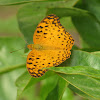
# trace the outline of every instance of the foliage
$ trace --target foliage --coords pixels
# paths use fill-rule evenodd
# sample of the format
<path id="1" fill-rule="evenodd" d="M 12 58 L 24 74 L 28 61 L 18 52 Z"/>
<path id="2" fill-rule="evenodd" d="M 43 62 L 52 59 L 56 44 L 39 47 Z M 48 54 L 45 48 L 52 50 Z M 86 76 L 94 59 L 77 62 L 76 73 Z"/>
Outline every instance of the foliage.
<path id="1" fill-rule="evenodd" d="M 35 99 L 36 100 L 75 100 L 75 97 L 73 93 L 75 93 L 81 96 L 84 100 L 86 99 L 95 100 L 99 100 L 100 96 L 100 38 L 100 18 L 99 20 L 100 14 L 100 0 L 0 0 L 0 5 L 13 7 L 14 6 L 18 7 L 19 9 L 17 13 L 17 23 L 15 17 L 6 22 L 3 23 L 1 19 L 0 20 L 0 25 L 1 29 L 0 34 L 0 69 L 0 100 L 15 100 L 17 97 L 17 100 L 23 100 L 21 99 L 29 100 L 33 100 L 34 97 Z M 36 27 L 41 20 L 48 14 L 56 14 L 60 19 L 63 26 L 68 30 L 74 32 L 73 37 L 75 37 L 76 33 L 79 33 L 79 41 L 78 46 L 76 42 L 75 45 L 72 50 L 71 58 L 67 60 L 63 63 L 57 67 L 55 67 L 49 68 L 49 70 L 46 74 L 39 78 L 32 78 L 26 70 L 26 64 L 25 66 L 26 60 L 26 52 L 24 55 L 24 50 L 20 50 L 16 52 L 12 53 L 10 53 L 11 51 L 16 50 L 25 46 L 24 39 L 23 41 L 21 37 L 16 37 L 16 33 L 17 31 L 19 34 L 19 28 L 23 35 L 25 39 L 28 43 L 32 43 L 33 39 L 33 35 L 36 28 Z M 4 32 L 6 32 L 10 33 L 5 35 L 7 36 L 2 37 L 3 33 Z M 16 94 L 16 89 L 15 84 L 17 87 L 17 92 Z M 7 24 L 11 21 L 11 25 Z M 15 36 L 10 36 L 14 33 Z M 75 41 L 77 41 L 78 38 L 75 38 Z M 3 30 L 4 26 L 7 28 Z M 10 32 L 13 32 L 11 35 Z M 17 24 L 18 21 L 18 26 Z"/>

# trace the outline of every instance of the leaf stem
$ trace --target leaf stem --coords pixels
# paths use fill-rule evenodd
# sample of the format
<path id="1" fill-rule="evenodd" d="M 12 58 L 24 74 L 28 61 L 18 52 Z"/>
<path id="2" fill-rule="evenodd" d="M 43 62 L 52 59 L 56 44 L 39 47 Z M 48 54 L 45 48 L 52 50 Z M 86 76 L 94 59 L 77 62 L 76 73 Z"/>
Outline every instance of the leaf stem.
<path id="1" fill-rule="evenodd" d="M 27 65 L 23 64 L 22 64 L 20 65 L 14 66 L 1 69 L 0 70 L 0 75 L 3 74 L 7 73 L 8 72 L 12 71 L 19 68 L 23 68 Z"/>

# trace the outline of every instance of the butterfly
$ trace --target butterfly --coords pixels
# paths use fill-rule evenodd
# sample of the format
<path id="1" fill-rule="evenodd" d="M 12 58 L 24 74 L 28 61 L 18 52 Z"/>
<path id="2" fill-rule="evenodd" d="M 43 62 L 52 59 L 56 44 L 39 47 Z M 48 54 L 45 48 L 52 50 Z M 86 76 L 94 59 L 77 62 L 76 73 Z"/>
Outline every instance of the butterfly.
<path id="1" fill-rule="evenodd" d="M 65 31 L 65 29 L 61 24 L 59 19 L 60 18 L 53 14 L 51 14 L 49 15 L 42 20 L 38 25 L 33 36 L 33 40 L 34 44 L 30 44 L 26 46 L 31 50 L 27 56 L 27 60 L 26 64 L 28 71 L 30 74 L 32 76 L 37 78 L 38 77 L 42 77 L 40 76 L 44 75 L 47 70 L 48 69 L 44 69 L 42 68 L 47 68 L 55 66 L 57 66 L 63 62 L 67 59 L 70 58 L 71 52 L 72 51 L 70 51 L 74 43 L 74 39 L 72 37 L 69 33 Z"/>

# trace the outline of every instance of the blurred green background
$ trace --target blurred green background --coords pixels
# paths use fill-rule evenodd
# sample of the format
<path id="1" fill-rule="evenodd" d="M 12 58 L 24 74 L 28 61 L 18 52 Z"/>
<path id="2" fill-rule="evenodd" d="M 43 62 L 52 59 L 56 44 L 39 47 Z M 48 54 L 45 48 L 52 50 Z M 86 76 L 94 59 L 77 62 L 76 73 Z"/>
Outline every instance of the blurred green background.
<path id="1" fill-rule="evenodd" d="M 61 23 L 65 28 L 73 37 L 75 41 L 72 54 L 71 59 L 66 61 L 65 64 L 64 63 L 60 66 L 90 66 L 89 70 L 90 69 L 94 67 L 94 71 L 89 72 L 93 74 L 96 79 L 98 77 L 96 76 L 95 75 L 96 71 L 95 70 L 100 70 L 100 0 L 46 0 L 48 1 L 40 0 L 7 0 L 0 0 L 0 100 L 16 100 L 16 98 L 19 100 L 89 100 L 87 99 L 94 100 L 100 100 L 100 94 L 100 90 L 95 91 L 93 97 L 93 99 L 90 98 L 92 94 L 90 93 L 91 89 L 88 92 L 77 87 L 77 85 L 68 81 L 67 82 L 66 89 L 64 86 L 63 92 L 60 97 L 62 96 L 62 99 L 51 98 L 56 95 L 52 94 L 57 91 L 56 87 L 59 82 L 54 79 L 58 79 L 57 75 L 52 76 L 52 71 L 50 74 L 46 74 L 50 77 L 49 78 L 37 79 L 31 78 L 31 77 L 26 70 L 26 59 L 27 55 L 26 50 L 20 48 L 25 48 L 25 41 L 29 42 L 27 43 L 32 43 L 33 39 L 32 37 L 38 23 L 47 15 L 52 13 L 57 15 L 60 19 Z M 96 82 L 94 88 L 91 87 L 93 86 L 88 85 L 88 86 L 93 89 L 97 89 L 99 87 L 96 87 Z M 75 88 L 76 88 L 80 91 L 85 92 L 83 93 L 77 92 L 77 91 Z M 70 85 L 70 84 L 74 86 L 75 86 L 73 90 Z M 100 84 L 99 79 L 95 81 Z M 11 53 L 9 53 L 16 50 L 18 50 L 18 51 Z M 62 80 L 62 83 L 64 83 L 62 79 L 59 78 L 59 80 Z M 65 87 L 65 84 L 62 84 L 62 89 L 64 85 Z M 84 75 L 81 72 L 80 75 Z M 88 88 L 89 87 L 84 87 L 84 88 Z M 85 71 L 85 75 L 86 77 L 86 73 Z M 69 84 L 69 88 L 67 87 Z M 81 78 L 80 76 L 79 81 Z M 38 81 L 43 80 L 40 82 Z M 89 84 L 91 83 L 86 83 Z M 99 73 L 98 76 L 99 77 Z"/>

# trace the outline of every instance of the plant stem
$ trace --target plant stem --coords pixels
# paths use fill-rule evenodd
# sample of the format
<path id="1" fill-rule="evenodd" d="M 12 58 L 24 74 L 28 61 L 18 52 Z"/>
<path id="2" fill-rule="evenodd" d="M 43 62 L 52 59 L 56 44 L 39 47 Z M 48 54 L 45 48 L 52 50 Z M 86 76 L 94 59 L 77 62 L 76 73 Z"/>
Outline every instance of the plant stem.
<path id="1" fill-rule="evenodd" d="M 1 69 L 0 70 L 0 75 L 14 70 L 16 69 L 23 68 L 27 65 L 24 64 L 21 64 L 21 65 L 9 67 Z"/>

